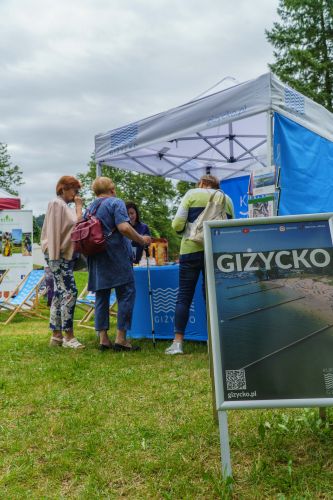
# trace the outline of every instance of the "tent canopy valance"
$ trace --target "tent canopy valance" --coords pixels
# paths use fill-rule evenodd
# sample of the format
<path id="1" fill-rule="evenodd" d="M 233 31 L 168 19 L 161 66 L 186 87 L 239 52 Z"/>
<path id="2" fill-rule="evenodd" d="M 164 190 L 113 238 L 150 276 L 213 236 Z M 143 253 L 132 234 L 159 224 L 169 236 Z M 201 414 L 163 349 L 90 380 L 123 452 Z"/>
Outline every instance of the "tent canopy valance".
<path id="1" fill-rule="evenodd" d="M 9 193 L 2 189 L 0 189 L 0 210 L 15 209 L 20 209 L 21 207 L 21 202 L 20 198 L 16 196 Z"/>
<path id="2" fill-rule="evenodd" d="M 267 73 L 256 79 L 245 82 L 147 118 L 95 136 L 95 158 L 98 165 L 111 165 L 122 169 L 182 180 L 195 181 L 208 172 L 222 180 L 243 175 L 255 166 L 267 166 L 273 163 L 273 117 L 276 112 L 328 141 L 333 141 L 333 116 L 326 109 L 282 83 L 273 73 Z"/>

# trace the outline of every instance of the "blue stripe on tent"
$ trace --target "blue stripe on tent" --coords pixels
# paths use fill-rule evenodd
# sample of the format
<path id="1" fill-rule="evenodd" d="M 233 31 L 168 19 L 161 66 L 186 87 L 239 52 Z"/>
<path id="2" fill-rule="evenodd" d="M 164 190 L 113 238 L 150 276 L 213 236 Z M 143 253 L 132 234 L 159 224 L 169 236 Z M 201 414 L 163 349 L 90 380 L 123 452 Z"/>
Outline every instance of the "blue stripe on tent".
<path id="1" fill-rule="evenodd" d="M 235 214 L 235 218 L 248 218 L 248 195 L 249 175 L 245 175 L 240 177 L 222 180 L 220 184 L 221 188 L 232 200 L 234 207 Z"/>
<path id="2" fill-rule="evenodd" d="M 134 123 L 124 127 L 119 128 L 112 132 L 110 136 L 111 142 L 111 149 L 121 146 L 127 145 L 132 143 L 136 140 L 138 133 L 138 124 Z"/>
<path id="3" fill-rule="evenodd" d="M 289 119 L 275 113 L 274 128 L 274 157 L 275 163 L 280 169 L 280 182 L 281 192 L 279 208 L 279 215 L 333 212 L 333 143 L 326 139 L 321 137 Z"/>

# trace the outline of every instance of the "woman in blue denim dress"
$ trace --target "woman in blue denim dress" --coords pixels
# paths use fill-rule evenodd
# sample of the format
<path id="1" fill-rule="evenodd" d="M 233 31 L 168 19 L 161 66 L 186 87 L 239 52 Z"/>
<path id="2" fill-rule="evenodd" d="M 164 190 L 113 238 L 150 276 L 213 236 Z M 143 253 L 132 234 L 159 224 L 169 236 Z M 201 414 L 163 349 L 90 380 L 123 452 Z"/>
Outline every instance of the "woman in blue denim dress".
<path id="1" fill-rule="evenodd" d="M 134 276 L 131 259 L 132 252 L 130 240 L 137 242 L 141 246 L 149 245 L 151 241 L 149 235 L 142 236 L 135 231 L 129 223 L 129 219 L 124 201 L 116 197 L 115 187 L 111 179 L 107 177 L 97 177 L 91 186 L 97 197 L 86 211 L 90 213 L 97 209 L 95 215 L 101 222 L 105 234 L 112 234 L 107 240 L 107 247 L 105 251 L 88 258 L 88 268 L 89 272 L 88 287 L 89 291 L 95 292 L 95 327 L 100 340 L 100 351 L 112 348 L 118 351 L 127 351 L 138 350 L 138 348 L 131 345 L 126 339 L 126 332 L 131 326 L 135 297 L 135 289 Z M 115 290 L 118 304 L 117 323 L 117 330 L 115 342 L 113 346 L 108 336 L 110 294 L 113 287 Z"/>

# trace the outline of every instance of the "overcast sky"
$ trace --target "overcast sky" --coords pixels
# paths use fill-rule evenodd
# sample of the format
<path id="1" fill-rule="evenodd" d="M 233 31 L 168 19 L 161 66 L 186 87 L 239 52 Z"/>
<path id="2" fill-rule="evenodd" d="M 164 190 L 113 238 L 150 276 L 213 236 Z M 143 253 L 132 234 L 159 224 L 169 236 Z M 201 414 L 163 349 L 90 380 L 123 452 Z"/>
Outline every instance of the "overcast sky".
<path id="1" fill-rule="evenodd" d="M 87 172 L 87 164 L 94 149 L 94 134 L 106 131 L 184 103 L 199 95 L 226 76 L 232 76 L 239 82 L 257 77 L 268 70 L 267 64 L 273 61 L 272 48 L 266 40 L 264 32 L 277 18 L 277 0 L 53 0 L 0 0 L 0 48 L 1 52 L 0 103 L 0 142 L 7 143 L 12 162 L 22 167 L 25 185 L 18 189 L 26 209 L 32 209 L 35 215 L 45 212 L 48 201 L 53 197 L 56 182 L 61 175 Z"/>

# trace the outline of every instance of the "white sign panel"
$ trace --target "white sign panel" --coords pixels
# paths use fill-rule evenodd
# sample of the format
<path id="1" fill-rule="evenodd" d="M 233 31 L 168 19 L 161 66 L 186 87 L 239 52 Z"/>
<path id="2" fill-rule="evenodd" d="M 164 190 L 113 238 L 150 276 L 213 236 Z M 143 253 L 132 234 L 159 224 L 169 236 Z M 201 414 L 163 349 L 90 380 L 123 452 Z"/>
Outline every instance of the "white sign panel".
<path id="1" fill-rule="evenodd" d="M 0 210 L 0 274 L 3 274 L 9 268 L 9 272 L 0 285 L 0 297 L 5 298 L 15 289 L 17 285 L 33 268 L 32 246 L 33 228 L 33 218 L 32 211 L 24 210 Z"/>

